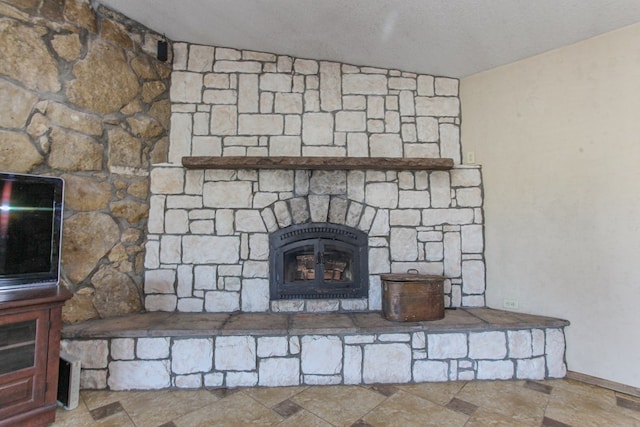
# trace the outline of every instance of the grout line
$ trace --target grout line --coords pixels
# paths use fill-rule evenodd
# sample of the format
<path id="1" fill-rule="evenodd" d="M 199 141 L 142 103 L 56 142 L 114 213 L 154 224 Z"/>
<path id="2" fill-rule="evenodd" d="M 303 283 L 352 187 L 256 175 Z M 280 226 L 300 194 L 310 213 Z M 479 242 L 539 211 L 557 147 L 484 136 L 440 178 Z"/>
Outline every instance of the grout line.
<path id="1" fill-rule="evenodd" d="M 463 308 L 459 308 L 457 309 L 461 309 L 466 313 L 474 317 L 479 320 L 483 323 L 486 324 L 490 324 L 490 322 L 486 321 L 475 314 L 469 311 L 470 310 L 466 310 Z M 501 327 L 504 325 L 500 325 Z"/>
<path id="2" fill-rule="evenodd" d="M 368 411 L 361 415 L 358 420 L 355 421 L 354 424 L 358 422 L 359 420 L 363 420 L 364 418 L 389 400 L 395 393 L 389 396 L 385 396 L 385 395 L 372 389 L 368 387 L 370 386 L 361 385 L 357 385 L 357 387 L 371 391 L 376 393 L 383 397 L 383 400 Z"/>
<path id="3" fill-rule="evenodd" d="M 550 419 L 548 418 L 547 418 L 546 414 L 552 399 L 552 394 L 551 396 L 552 389 L 551 392 L 547 395 L 546 396 L 546 401 L 543 408 L 543 419 L 541 425 L 542 426 L 544 427 L 545 426 L 544 421 L 545 423 L 545 419 Z M 559 427 L 561 426 L 556 426 Z"/>
<path id="4" fill-rule="evenodd" d="M 241 393 L 245 396 L 256 402 L 256 403 L 265 408 L 269 411 L 275 413 L 275 414 L 283 419 L 283 421 L 289 418 L 281 415 L 271 407 L 268 407 L 267 405 L 256 398 L 254 398 L 251 394 L 246 392 L 247 391 L 253 389 L 253 387 L 250 388 L 248 388 L 239 390 L 239 393 Z"/>

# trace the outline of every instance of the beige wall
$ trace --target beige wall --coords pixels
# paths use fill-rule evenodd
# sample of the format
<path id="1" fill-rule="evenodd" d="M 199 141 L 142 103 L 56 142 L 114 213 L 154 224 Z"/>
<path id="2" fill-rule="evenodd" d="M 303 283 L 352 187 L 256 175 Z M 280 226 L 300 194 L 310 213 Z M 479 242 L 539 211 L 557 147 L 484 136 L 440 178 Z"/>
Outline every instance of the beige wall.
<path id="1" fill-rule="evenodd" d="M 572 324 L 567 329 L 567 358 L 569 370 L 633 386 L 640 385 L 640 50 L 640 24 L 463 79 L 461 83 L 463 153 L 473 151 L 484 172 L 487 256 L 487 304 L 501 309 L 505 298 L 519 301 L 517 311 L 567 318 Z"/>

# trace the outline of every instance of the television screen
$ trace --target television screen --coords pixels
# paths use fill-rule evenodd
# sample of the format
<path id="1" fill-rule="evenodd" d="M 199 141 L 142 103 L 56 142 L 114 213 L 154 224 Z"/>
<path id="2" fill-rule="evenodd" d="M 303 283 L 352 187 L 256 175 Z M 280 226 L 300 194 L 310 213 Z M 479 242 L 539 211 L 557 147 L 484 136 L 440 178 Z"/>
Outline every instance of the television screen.
<path id="1" fill-rule="evenodd" d="M 63 182 L 61 178 L 18 174 L 0 173 L 0 290 L 13 289 L 17 287 L 44 286 L 57 285 L 59 278 L 60 249 L 62 224 Z"/>

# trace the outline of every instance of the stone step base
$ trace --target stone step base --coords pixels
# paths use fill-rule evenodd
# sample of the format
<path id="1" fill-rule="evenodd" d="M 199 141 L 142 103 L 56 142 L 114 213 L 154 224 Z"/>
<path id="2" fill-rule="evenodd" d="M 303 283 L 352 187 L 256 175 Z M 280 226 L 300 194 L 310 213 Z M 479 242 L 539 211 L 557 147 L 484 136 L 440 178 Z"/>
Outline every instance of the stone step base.
<path id="1" fill-rule="evenodd" d="M 68 325 L 63 328 L 62 350 L 82 359 L 81 388 L 114 390 L 219 387 L 397 383 L 412 383 L 440 381 L 529 379 L 560 378 L 566 376 L 564 328 L 570 323 L 564 320 L 482 308 L 447 310 L 443 320 L 407 323 L 386 321 L 380 312 L 306 314 L 226 313 L 183 313 L 153 312 Z"/>

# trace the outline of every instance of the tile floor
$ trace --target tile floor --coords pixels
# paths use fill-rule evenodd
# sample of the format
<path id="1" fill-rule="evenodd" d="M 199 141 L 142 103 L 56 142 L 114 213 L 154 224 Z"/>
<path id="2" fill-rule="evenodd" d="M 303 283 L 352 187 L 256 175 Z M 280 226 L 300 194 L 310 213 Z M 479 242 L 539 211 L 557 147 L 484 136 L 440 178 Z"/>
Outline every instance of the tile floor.
<path id="1" fill-rule="evenodd" d="M 58 409 L 53 427 L 90 426 L 186 427 L 203 426 L 361 426 L 510 426 L 574 427 L 595 426 L 640 426 L 640 398 L 626 395 L 572 380 L 565 379 L 544 381 L 484 381 L 403 385 L 355 386 L 317 386 L 200 390 L 119 392 L 101 391 L 82 391 L 79 406 L 73 410 Z"/>

